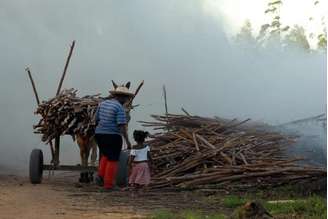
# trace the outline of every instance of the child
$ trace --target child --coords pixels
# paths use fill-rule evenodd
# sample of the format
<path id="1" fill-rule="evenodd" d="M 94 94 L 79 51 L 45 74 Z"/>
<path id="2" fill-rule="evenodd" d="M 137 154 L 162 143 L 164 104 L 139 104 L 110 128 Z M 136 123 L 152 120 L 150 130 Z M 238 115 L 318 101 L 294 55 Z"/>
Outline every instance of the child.
<path id="1" fill-rule="evenodd" d="M 138 130 L 135 130 L 133 134 L 134 138 L 137 143 L 137 145 L 133 146 L 133 147 L 130 152 L 129 167 L 130 172 L 129 177 L 129 186 L 136 188 L 141 188 L 139 187 L 147 186 L 150 182 L 150 175 L 151 161 L 150 150 L 149 146 L 144 144 L 145 139 L 148 135 L 150 133 Z"/>

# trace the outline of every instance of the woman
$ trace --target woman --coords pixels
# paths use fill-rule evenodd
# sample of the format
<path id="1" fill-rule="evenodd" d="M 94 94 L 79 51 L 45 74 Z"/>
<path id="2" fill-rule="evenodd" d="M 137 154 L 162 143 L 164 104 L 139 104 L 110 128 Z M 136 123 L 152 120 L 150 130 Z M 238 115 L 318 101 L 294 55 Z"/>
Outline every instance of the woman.
<path id="1" fill-rule="evenodd" d="M 128 91 L 130 84 L 129 82 L 124 86 L 118 86 L 114 83 L 114 90 L 111 90 L 110 93 L 112 98 L 107 99 L 99 104 L 96 114 L 96 121 L 97 125 L 95 131 L 95 138 L 98 145 L 101 156 L 99 165 L 98 174 L 98 178 L 97 180 L 98 184 L 103 184 L 105 190 L 109 190 L 113 189 L 113 187 L 117 173 L 118 167 L 118 163 L 122 146 L 122 135 L 127 143 L 128 150 L 131 148 L 131 144 L 128 138 L 127 129 L 127 120 L 125 111 L 123 106 L 134 94 Z"/>

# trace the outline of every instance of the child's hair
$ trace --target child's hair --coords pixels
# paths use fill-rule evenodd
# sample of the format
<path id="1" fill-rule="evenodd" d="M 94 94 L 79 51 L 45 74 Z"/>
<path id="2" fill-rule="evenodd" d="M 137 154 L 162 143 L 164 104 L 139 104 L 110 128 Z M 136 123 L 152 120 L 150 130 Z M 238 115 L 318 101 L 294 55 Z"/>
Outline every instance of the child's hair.
<path id="1" fill-rule="evenodd" d="M 145 141 L 145 139 L 149 134 L 150 133 L 140 130 L 135 130 L 133 133 L 134 140 L 139 143 L 141 143 Z"/>

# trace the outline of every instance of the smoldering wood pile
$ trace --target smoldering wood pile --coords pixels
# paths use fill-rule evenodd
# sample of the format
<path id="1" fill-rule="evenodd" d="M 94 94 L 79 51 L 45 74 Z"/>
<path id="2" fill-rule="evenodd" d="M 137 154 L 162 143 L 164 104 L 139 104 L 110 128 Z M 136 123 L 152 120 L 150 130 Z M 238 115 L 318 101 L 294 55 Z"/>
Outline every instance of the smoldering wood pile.
<path id="1" fill-rule="evenodd" d="M 34 125 L 35 133 L 42 134 L 42 141 L 49 142 L 57 136 L 64 135 L 71 135 L 73 136 L 77 133 L 86 135 L 94 133 L 95 126 L 96 124 L 95 119 L 95 115 L 97 108 L 98 104 L 104 99 L 99 94 L 95 95 L 90 95 L 82 97 L 77 97 L 77 90 L 73 89 L 66 89 L 68 90 L 63 90 L 60 94 L 50 99 L 39 104 L 35 113 L 41 115 L 41 118 L 37 125 Z"/>
<path id="2" fill-rule="evenodd" d="M 294 139 L 266 129 L 254 124 L 247 125 L 247 120 L 241 122 L 236 120 L 229 121 L 221 118 L 206 118 L 197 116 L 168 114 L 163 116 L 156 115 L 152 116 L 155 120 L 154 122 L 140 122 L 147 127 L 152 127 L 156 130 L 162 130 L 161 133 L 154 134 L 149 142 L 152 152 L 154 171 L 153 181 L 151 185 L 152 188 L 174 187 L 187 188 L 211 188 L 229 185 L 238 188 L 266 186 L 272 186 L 296 180 L 310 179 L 314 179 L 326 176 L 326 170 L 321 168 L 306 166 L 299 166 L 296 161 L 301 159 L 293 159 L 289 158 L 284 155 L 284 148 L 290 145 Z"/>

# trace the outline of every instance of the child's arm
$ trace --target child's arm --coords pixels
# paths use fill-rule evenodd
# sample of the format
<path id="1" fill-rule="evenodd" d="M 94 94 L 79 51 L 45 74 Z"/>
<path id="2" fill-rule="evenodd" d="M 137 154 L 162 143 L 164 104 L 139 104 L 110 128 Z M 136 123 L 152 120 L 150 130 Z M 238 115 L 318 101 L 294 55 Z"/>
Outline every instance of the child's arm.
<path id="1" fill-rule="evenodd" d="M 135 152 L 133 149 L 130 151 L 130 155 L 128 161 L 128 175 L 130 175 L 132 168 L 132 164 L 134 160 L 135 156 Z"/>
<path id="2" fill-rule="evenodd" d="M 129 177 L 132 170 L 132 164 L 135 157 L 136 156 L 131 156 L 133 155 L 129 156 L 128 165 L 128 175 Z"/>

